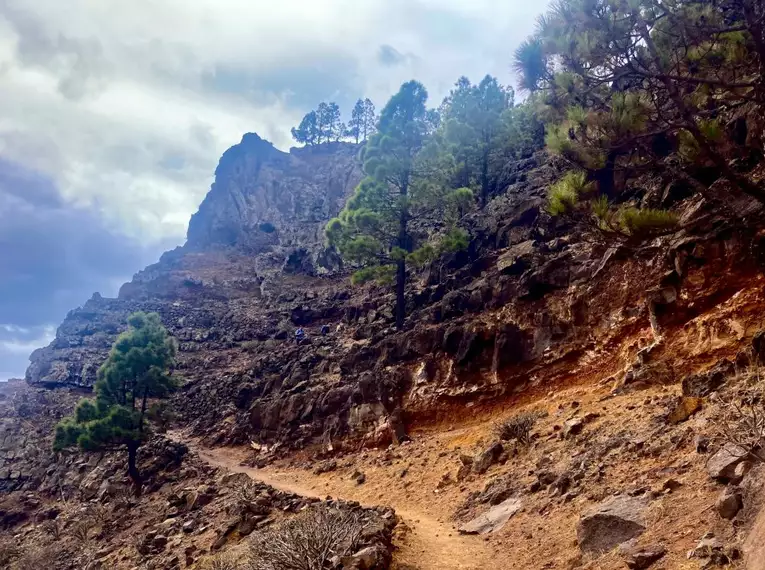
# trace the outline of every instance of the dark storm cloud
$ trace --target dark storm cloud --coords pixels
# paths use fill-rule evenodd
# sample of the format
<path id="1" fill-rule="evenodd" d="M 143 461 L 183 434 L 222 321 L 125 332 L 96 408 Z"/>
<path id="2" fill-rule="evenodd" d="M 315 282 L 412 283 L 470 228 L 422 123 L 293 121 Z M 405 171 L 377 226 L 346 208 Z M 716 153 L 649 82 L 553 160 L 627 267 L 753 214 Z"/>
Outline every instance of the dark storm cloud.
<path id="1" fill-rule="evenodd" d="M 132 240 L 111 231 L 92 210 L 76 208 L 63 202 L 51 181 L 43 176 L 0 158 L 0 372 L 7 374 L 24 372 L 18 365 L 26 358 L 35 341 L 46 338 L 52 323 L 58 323 L 68 310 L 82 304 L 95 290 L 113 295 L 120 282 L 129 279 L 131 274 L 157 258 L 164 246 L 144 247 Z"/>

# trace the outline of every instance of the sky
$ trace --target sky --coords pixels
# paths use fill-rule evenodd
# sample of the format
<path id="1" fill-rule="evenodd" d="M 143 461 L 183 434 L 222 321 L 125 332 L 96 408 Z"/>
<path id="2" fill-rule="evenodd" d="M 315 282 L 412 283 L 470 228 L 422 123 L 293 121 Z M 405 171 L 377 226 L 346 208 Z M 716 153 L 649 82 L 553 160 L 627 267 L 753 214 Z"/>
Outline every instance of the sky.
<path id="1" fill-rule="evenodd" d="M 291 145 L 289 129 L 321 101 L 336 101 L 347 114 L 358 97 L 370 97 L 380 109 L 401 83 L 413 78 L 425 83 L 435 107 L 461 74 L 478 82 L 487 72 L 511 84 L 510 55 L 531 30 L 545 3 L 516 0 L 138 0 L 127 2 L 93 0 L 0 0 L 0 379 L 23 376 L 30 351 L 49 342 L 67 311 L 84 303 L 95 291 L 114 297 L 120 285 L 164 251 L 183 243 L 188 220 L 208 191 L 219 156 L 246 132 L 255 132 L 286 151 Z"/>

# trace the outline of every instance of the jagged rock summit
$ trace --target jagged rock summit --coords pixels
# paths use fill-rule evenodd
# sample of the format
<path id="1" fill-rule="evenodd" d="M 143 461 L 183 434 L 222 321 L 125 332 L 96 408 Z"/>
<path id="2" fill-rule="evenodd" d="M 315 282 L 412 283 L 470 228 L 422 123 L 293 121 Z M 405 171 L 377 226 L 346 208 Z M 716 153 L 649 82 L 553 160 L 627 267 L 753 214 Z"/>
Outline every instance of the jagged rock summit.
<path id="1" fill-rule="evenodd" d="M 323 246 L 323 230 L 325 222 L 340 211 L 350 193 L 360 180 L 361 174 L 357 157 L 359 146 L 349 143 L 337 142 L 291 149 L 289 153 L 282 152 L 256 134 L 248 132 L 239 144 L 232 147 L 223 154 L 215 171 L 215 181 L 196 214 L 192 216 L 187 233 L 187 247 L 202 250 L 217 246 L 235 246 L 243 250 L 260 252 L 271 247 L 304 249 L 315 257 Z"/>

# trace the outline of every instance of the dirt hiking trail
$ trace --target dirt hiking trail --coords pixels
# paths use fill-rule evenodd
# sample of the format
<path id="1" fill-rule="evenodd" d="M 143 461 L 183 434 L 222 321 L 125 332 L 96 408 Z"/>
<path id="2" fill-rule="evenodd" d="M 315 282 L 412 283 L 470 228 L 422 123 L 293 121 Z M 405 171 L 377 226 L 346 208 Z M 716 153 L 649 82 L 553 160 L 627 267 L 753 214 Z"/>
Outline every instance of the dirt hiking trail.
<path id="1" fill-rule="evenodd" d="M 321 478 L 303 470 L 286 470 L 268 467 L 263 469 L 250 468 L 241 464 L 247 450 L 228 448 L 206 449 L 185 441 L 204 461 L 213 466 L 224 468 L 232 472 L 243 473 L 255 480 L 261 481 L 277 489 L 309 497 L 325 498 L 329 494 L 336 498 L 358 502 L 365 506 L 384 505 L 393 507 L 404 524 L 404 532 L 398 532 L 396 536 L 393 568 L 400 570 L 481 570 L 490 567 L 493 556 L 488 545 L 480 537 L 459 535 L 448 523 L 439 521 L 432 513 L 420 512 L 396 501 L 383 498 L 376 502 L 370 501 L 362 486 L 357 487 L 358 491 L 347 485 L 332 485 L 332 479 Z"/>

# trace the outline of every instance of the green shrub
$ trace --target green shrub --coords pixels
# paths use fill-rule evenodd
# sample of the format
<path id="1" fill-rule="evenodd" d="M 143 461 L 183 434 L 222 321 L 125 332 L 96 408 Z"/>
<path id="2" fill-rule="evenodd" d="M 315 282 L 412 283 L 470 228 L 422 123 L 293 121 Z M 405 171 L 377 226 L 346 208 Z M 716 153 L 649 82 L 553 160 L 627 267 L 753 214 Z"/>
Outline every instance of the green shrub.
<path id="1" fill-rule="evenodd" d="M 572 211 L 577 205 L 581 197 L 591 192 L 594 187 L 593 182 L 588 182 L 586 173 L 582 171 L 570 171 L 554 184 L 550 188 L 548 196 L 548 203 L 547 210 L 551 215 L 556 216 L 563 215 Z"/>
<path id="2" fill-rule="evenodd" d="M 351 280 L 353 285 L 358 285 L 373 281 L 383 285 L 388 285 L 393 283 L 396 273 L 396 267 L 393 265 L 382 265 L 380 266 L 372 266 L 361 269 L 355 272 L 352 276 Z"/>
<path id="3" fill-rule="evenodd" d="M 631 236 L 640 237 L 645 237 L 667 231 L 677 227 L 679 220 L 678 215 L 673 212 L 665 210 L 648 208 L 640 209 L 633 207 L 628 207 L 621 210 L 620 219 L 622 229 Z"/>

